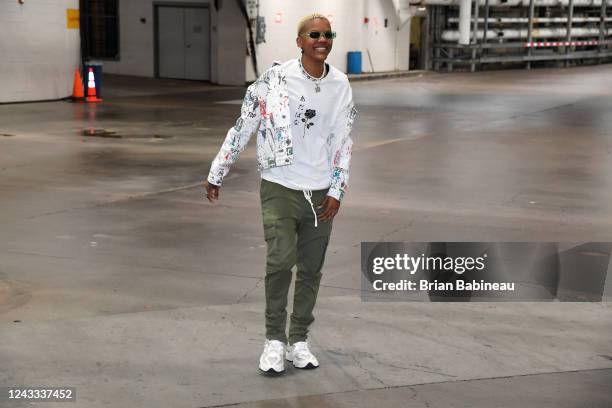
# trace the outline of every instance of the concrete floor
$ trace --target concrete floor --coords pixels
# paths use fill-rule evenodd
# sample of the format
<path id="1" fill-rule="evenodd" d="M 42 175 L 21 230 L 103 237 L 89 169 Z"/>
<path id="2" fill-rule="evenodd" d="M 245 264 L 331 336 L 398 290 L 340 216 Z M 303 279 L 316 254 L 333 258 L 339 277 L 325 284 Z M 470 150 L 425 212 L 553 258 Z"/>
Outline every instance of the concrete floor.
<path id="1" fill-rule="evenodd" d="M 350 189 L 335 224 L 311 339 L 322 365 L 318 370 L 270 378 L 258 374 L 256 365 L 263 339 L 263 272 L 264 252 L 253 144 L 245 151 L 227 179 L 217 206 L 206 203 L 200 184 L 228 128 L 234 123 L 244 89 L 181 81 L 162 81 L 115 76 L 104 78 L 104 104 L 94 105 L 54 102 L 0 106 L 0 385 L 76 386 L 78 407 L 206 407 L 233 403 L 243 407 L 422 406 L 441 407 L 612 406 L 612 303 L 365 303 L 360 300 L 360 241 L 612 241 L 612 67 L 603 65 L 570 69 L 443 74 L 354 83 L 353 89 L 360 114 L 353 133 L 355 142 Z M 109 138 L 82 136 L 88 128 L 116 132 Z"/>

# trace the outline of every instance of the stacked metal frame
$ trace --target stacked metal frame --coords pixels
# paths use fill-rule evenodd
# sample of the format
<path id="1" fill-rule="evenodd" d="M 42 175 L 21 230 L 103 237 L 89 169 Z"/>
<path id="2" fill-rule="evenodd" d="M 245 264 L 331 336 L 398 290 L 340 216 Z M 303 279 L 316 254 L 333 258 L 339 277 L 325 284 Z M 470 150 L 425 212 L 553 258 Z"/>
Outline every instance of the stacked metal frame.
<path id="1" fill-rule="evenodd" d="M 421 4 L 428 6 L 428 14 L 433 42 L 433 69 L 437 71 L 445 70 L 450 71 L 468 68 L 473 71 L 487 67 L 502 67 L 522 65 L 528 69 L 534 64 L 549 64 L 553 61 L 561 61 L 566 67 L 571 63 L 599 63 L 612 62 L 612 0 L 423 0 Z"/>

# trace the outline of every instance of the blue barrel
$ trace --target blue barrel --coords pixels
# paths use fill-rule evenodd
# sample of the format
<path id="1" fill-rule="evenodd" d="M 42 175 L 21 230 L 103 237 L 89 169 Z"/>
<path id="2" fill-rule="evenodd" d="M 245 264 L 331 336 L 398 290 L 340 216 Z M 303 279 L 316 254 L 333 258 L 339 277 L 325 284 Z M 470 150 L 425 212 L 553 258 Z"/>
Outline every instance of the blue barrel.
<path id="1" fill-rule="evenodd" d="M 361 51 L 352 51 L 347 53 L 347 74 L 362 74 L 362 55 Z"/>

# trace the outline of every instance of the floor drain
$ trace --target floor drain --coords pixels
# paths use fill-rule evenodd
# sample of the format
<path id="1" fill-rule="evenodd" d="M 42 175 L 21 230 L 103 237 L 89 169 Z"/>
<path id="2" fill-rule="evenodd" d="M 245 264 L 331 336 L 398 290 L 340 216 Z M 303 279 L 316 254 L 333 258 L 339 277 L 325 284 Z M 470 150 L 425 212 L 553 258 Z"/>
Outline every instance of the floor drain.
<path id="1" fill-rule="evenodd" d="M 81 133 L 84 136 L 94 137 L 113 138 L 121 138 L 123 137 L 115 132 L 106 130 L 107 129 L 101 129 L 89 128 L 87 129 L 83 129 Z"/>
<path id="2" fill-rule="evenodd" d="M 174 138 L 172 135 L 158 134 L 144 134 L 140 135 L 136 134 L 119 134 L 114 131 L 110 131 L 105 129 L 97 128 L 86 128 L 81 131 L 81 135 L 89 137 L 113 138 L 136 139 L 157 139 L 157 140 Z"/>

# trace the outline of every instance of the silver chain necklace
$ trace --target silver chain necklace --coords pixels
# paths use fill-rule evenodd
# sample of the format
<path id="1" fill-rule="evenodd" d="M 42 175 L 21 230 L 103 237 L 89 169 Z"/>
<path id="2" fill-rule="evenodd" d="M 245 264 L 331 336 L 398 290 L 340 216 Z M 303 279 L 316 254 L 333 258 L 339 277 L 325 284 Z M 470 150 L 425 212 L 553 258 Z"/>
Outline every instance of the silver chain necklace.
<path id="1" fill-rule="evenodd" d="M 309 79 L 315 83 L 315 92 L 319 93 L 321 89 L 320 86 L 320 82 L 324 77 L 326 73 L 326 66 L 324 65 L 323 73 L 322 73 L 321 77 L 317 78 L 309 74 L 304 68 L 301 62 L 301 58 L 298 58 L 298 63 L 303 74 Z"/>

